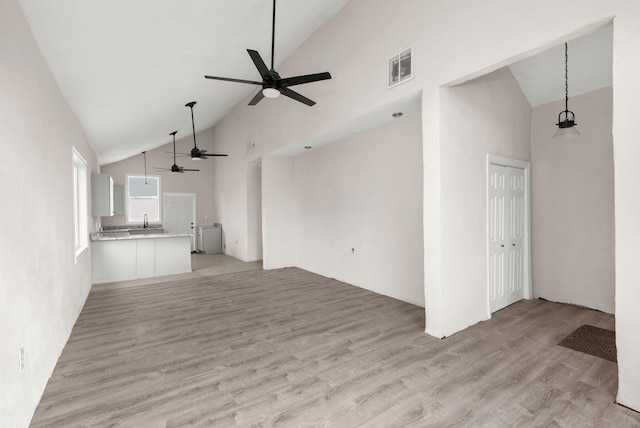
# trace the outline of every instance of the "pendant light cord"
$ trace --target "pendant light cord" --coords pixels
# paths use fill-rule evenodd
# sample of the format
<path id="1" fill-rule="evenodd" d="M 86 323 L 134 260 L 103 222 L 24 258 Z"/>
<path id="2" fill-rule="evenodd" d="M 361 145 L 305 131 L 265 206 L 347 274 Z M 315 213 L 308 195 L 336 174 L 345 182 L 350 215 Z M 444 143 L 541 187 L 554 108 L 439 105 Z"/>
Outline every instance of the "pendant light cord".
<path id="1" fill-rule="evenodd" d="M 568 47 L 566 41 L 565 44 L 565 111 L 568 111 Z"/>
<path id="2" fill-rule="evenodd" d="M 146 157 L 146 151 L 143 151 L 144 163 L 144 167 L 145 181 L 145 185 L 148 185 L 147 180 L 147 174 Z"/>

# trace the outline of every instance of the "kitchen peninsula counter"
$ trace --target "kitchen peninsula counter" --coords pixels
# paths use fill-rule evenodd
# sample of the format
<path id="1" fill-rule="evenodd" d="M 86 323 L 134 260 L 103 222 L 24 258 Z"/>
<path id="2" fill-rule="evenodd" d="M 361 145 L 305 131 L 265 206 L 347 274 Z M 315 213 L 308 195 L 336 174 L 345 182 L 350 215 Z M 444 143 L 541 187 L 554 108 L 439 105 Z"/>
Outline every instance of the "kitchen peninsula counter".
<path id="1" fill-rule="evenodd" d="M 91 240 L 93 268 L 93 283 L 97 284 L 175 274 L 191 272 L 191 234 L 151 231 L 135 230 L 135 234 L 125 230 L 116 232 L 97 232 L 90 235 Z"/>
<path id="2" fill-rule="evenodd" d="M 142 233 L 138 232 L 133 234 L 127 231 L 121 232 L 95 232 L 90 235 L 91 242 L 102 241 L 125 240 L 142 239 L 171 238 L 174 237 L 191 237 L 193 234 L 185 233 L 157 232 L 152 231 L 148 233 Z"/>

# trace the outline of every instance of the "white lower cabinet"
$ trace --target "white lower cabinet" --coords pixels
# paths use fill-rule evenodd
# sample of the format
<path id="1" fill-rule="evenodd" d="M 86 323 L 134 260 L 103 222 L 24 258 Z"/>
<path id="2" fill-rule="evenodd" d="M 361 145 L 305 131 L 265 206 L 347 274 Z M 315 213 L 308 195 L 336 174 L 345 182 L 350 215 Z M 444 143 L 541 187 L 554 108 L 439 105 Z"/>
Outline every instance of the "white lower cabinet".
<path id="1" fill-rule="evenodd" d="M 139 277 L 146 276 L 153 276 L 156 272 L 156 252 L 157 240 L 153 239 L 145 239 L 143 240 L 137 240 L 136 257 L 136 272 Z"/>
<path id="2" fill-rule="evenodd" d="M 124 240 L 120 241 L 108 241 L 92 242 L 93 280 L 94 283 L 107 282 L 112 278 L 134 278 L 137 272 L 135 260 L 137 242 L 133 240 Z"/>
<path id="3" fill-rule="evenodd" d="M 158 276 L 191 272 L 191 240 L 190 236 L 155 238 L 107 240 L 97 241 L 92 241 L 93 283 L 96 284 Z"/>

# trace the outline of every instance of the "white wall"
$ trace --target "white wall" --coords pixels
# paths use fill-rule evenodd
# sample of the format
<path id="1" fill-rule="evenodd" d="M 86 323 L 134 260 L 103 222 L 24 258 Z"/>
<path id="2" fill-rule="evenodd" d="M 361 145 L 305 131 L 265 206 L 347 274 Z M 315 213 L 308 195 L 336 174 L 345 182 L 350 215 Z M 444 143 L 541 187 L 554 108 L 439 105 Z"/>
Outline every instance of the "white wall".
<path id="1" fill-rule="evenodd" d="M 249 162 L 247 173 L 247 219 L 248 223 L 247 238 L 247 261 L 253 261 L 262 260 L 263 256 L 262 227 L 262 165 L 261 160 Z"/>
<path id="2" fill-rule="evenodd" d="M 612 123 L 612 88 L 608 87 L 570 98 L 570 109 L 576 113 L 576 120 L 582 136 L 571 139 L 553 139 L 556 127 L 558 113 L 564 110 L 564 100 L 539 106 L 532 112 L 532 229 L 534 238 L 532 244 L 534 295 L 549 300 L 577 304 L 611 313 L 615 310 L 614 196 L 613 139 L 611 131 Z"/>
<path id="3" fill-rule="evenodd" d="M 640 4 L 634 0 L 573 0 L 561 3 L 550 0 L 533 2 L 454 0 L 444 2 L 365 0 L 350 0 L 337 15 L 319 29 L 284 63 L 277 66 L 284 76 L 329 70 L 334 79 L 305 86 L 303 93 L 319 103 L 312 108 L 299 106 L 284 97 L 255 107 L 239 106 L 215 127 L 216 143 L 223 148 L 256 144 L 245 156 L 249 159 L 261 157 L 279 148 L 302 142 L 394 100 L 418 91 L 422 92 L 424 191 L 423 223 L 425 252 L 426 331 L 439 338 L 485 318 L 485 301 L 478 299 L 465 303 L 466 313 L 457 307 L 459 294 L 466 292 L 465 283 L 477 291 L 479 270 L 483 254 L 471 254 L 472 269 L 461 269 L 452 260 L 468 253 L 464 248 L 459 251 L 450 245 L 452 237 L 476 238 L 485 231 L 482 221 L 459 222 L 462 203 L 477 185 L 466 178 L 459 183 L 447 170 L 458 163 L 458 152 L 449 149 L 445 143 L 449 131 L 441 122 L 440 88 L 453 82 L 466 81 L 583 34 L 615 18 L 613 66 L 614 86 L 613 108 L 616 197 L 616 306 L 620 379 L 619 401 L 640 410 L 640 372 L 633 370 L 633 363 L 640 358 L 640 341 L 634 341 L 633 326 L 640 324 L 640 315 L 631 302 L 640 301 L 640 288 L 635 286 L 640 273 L 637 256 L 640 251 L 640 188 L 637 184 L 639 173 L 635 164 L 640 155 L 639 139 L 634 114 L 636 100 L 640 98 L 640 60 L 636 54 L 640 39 Z M 234 233 L 246 236 L 246 159 L 238 159 L 238 163 L 230 163 L 227 175 L 239 174 L 238 181 L 215 181 L 215 193 L 228 200 L 224 206 L 237 214 L 232 220 Z M 408 46 L 414 47 L 415 79 L 391 90 L 385 88 L 386 59 Z M 465 126 L 464 122 L 456 122 L 455 127 Z"/>
<path id="4" fill-rule="evenodd" d="M 296 239 L 297 266 L 309 271 L 333 278 L 424 307 L 423 276 L 422 205 L 421 118 L 417 115 L 398 119 L 389 125 L 295 157 Z"/>
<path id="5" fill-rule="evenodd" d="M 640 2 L 619 2 L 623 4 L 632 3 L 626 7 L 617 10 L 614 28 L 613 90 L 613 115 L 615 204 L 616 308 L 616 341 L 618 356 L 618 402 L 640 412 L 640 372 L 637 368 L 640 360 L 640 342 L 637 338 L 637 328 L 640 323 L 640 312 L 637 304 L 640 300 L 640 288 L 637 283 L 640 276 L 640 265 L 637 258 L 640 253 L 640 200 L 640 170 L 637 162 L 640 157 L 640 132 L 637 125 L 637 101 L 640 97 L 640 58 L 637 53 L 637 48 L 640 44 Z"/>
<path id="6" fill-rule="evenodd" d="M 333 79 L 300 86 L 297 91 L 318 102 L 314 107 L 308 107 L 285 97 L 260 102 L 257 106 L 246 106 L 253 92 L 214 128 L 214 146 L 216 150 L 236 154 L 216 172 L 212 185 L 213 193 L 228 239 L 227 253 L 244 260 L 248 259 L 250 248 L 257 246 L 257 239 L 249 233 L 247 214 L 247 175 L 248 162 L 272 154 L 275 150 L 292 145 L 304 145 L 305 141 L 344 125 L 367 111 L 419 92 L 419 80 L 410 81 L 390 90 L 386 90 L 386 60 L 412 44 L 417 51 L 421 41 L 415 35 L 422 32 L 421 27 L 425 2 L 418 0 L 406 1 L 406 5 L 398 7 L 397 3 L 384 0 L 351 0 L 337 14 L 301 45 L 297 52 L 283 63 L 275 66 L 283 77 L 325 71 L 330 71 Z M 239 243 L 236 249 L 231 248 L 237 238 Z M 425 59 L 423 51 L 420 58 Z"/>
<path id="7" fill-rule="evenodd" d="M 266 156 L 262 162 L 262 221 L 263 243 L 263 269 L 271 269 L 296 266 L 295 228 L 296 213 L 294 175 L 294 158 L 286 156 Z"/>
<path id="8" fill-rule="evenodd" d="M 473 319 L 462 320 L 454 311 L 453 320 L 447 296 L 452 294 L 447 277 L 455 267 L 440 262 L 442 250 L 446 249 L 451 232 L 455 232 L 455 225 L 445 221 L 453 213 L 443 204 L 428 206 L 427 201 L 444 201 L 450 188 L 441 178 L 448 160 L 439 134 L 447 132 L 440 127 L 428 125 L 438 116 L 438 85 L 473 77 L 583 34 L 614 17 L 613 86 L 613 120 L 615 183 L 616 322 L 619 376 L 618 402 L 640 411 L 640 371 L 636 370 L 640 354 L 640 342 L 635 337 L 634 329 L 640 324 L 640 315 L 636 304 L 640 299 L 640 290 L 637 286 L 640 269 L 637 259 L 640 248 L 640 188 L 637 184 L 640 175 L 636 161 L 640 157 L 639 134 L 634 116 L 635 104 L 640 96 L 640 57 L 636 54 L 640 39 L 640 3 L 631 0 L 554 2 L 549 0 L 528 3 L 503 1 L 477 2 L 470 0 L 455 0 L 445 2 L 431 2 L 424 22 L 428 30 L 427 40 L 448 42 L 429 49 L 431 62 L 438 65 L 434 76 L 423 83 L 423 123 L 425 174 L 425 287 L 427 303 L 438 302 L 438 308 L 426 312 L 427 331 L 436 336 L 443 336 L 452 325 L 462 326 Z M 464 31 L 451 31 L 451 24 L 464 23 Z M 461 233 L 471 233 L 472 225 L 465 225 Z"/>
<path id="9" fill-rule="evenodd" d="M 88 249 L 75 264 L 74 257 L 72 146 L 88 161 L 88 172 L 97 171 L 97 161 L 76 118 L 68 107 L 40 53 L 17 0 L 0 0 L 0 147 L 2 151 L 2 166 L 0 170 L 0 192 L 5 200 L 0 211 L 0 426 L 23 427 L 27 426 L 90 289 L 91 281 L 91 255 Z M 25 367 L 23 373 L 19 371 L 18 349 L 22 346 L 25 351 Z M 96 221 L 88 217 L 89 231 L 95 231 Z"/>
<path id="10" fill-rule="evenodd" d="M 441 142 L 444 156 L 441 176 L 443 188 L 447 190 L 441 197 L 441 205 L 447 212 L 443 222 L 443 228 L 447 233 L 442 251 L 442 261 L 448 294 L 443 297 L 449 320 L 444 326 L 443 335 L 449 335 L 479 321 L 487 318 L 488 287 L 487 283 L 486 218 L 486 155 L 490 154 L 522 160 L 530 160 L 530 119 L 531 109 L 518 84 L 507 67 L 460 85 L 442 89 L 440 100 Z"/>

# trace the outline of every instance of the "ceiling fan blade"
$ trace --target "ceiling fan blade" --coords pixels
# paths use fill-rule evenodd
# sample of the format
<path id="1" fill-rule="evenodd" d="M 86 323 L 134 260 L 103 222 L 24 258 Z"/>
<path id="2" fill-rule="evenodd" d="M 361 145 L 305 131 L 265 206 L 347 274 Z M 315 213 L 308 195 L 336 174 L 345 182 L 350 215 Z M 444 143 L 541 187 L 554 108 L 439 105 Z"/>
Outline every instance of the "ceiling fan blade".
<path id="1" fill-rule="evenodd" d="M 213 76 L 205 75 L 204 77 L 208 79 L 211 79 L 225 81 L 240 83 L 252 84 L 257 85 L 262 85 L 262 82 L 253 81 L 240 79 L 229 78 Z"/>
<path id="2" fill-rule="evenodd" d="M 310 83 L 318 81 L 330 79 L 332 78 L 331 74 L 327 72 L 322 72 L 324 73 L 319 73 L 299 76 L 284 78 L 279 81 L 281 87 L 288 87 L 301 84 Z"/>
<path id="3" fill-rule="evenodd" d="M 198 169 L 189 169 L 181 167 L 180 168 L 179 166 L 180 172 L 188 171 L 192 171 L 196 172 L 201 170 Z"/>
<path id="4" fill-rule="evenodd" d="M 255 50 L 247 49 L 247 51 L 263 79 L 266 81 L 273 81 L 274 79 L 271 73 L 262 59 L 259 53 Z"/>
<path id="5" fill-rule="evenodd" d="M 315 102 L 294 91 L 284 87 L 280 89 L 281 94 L 300 102 L 305 104 L 309 106 L 312 106 L 316 104 Z"/>
<path id="6" fill-rule="evenodd" d="M 251 106 L 255 105 L 264 98 L 264 95 L 261 89 L 256 94 L 251 100 L 251 101 L 247 104 Z"/>
<path id="7" fill-rule="evenodd" d="M 227 154 L 202 154 L 202 156 L 207 157 L 225 157 L 229 155 Z"/>
<path id="8" fill-rule="evenodd" d="M 153 167 L 153 169 L 160 171 L 170 171 L 171 169 L 172 168 L 167 168 Z"/>

